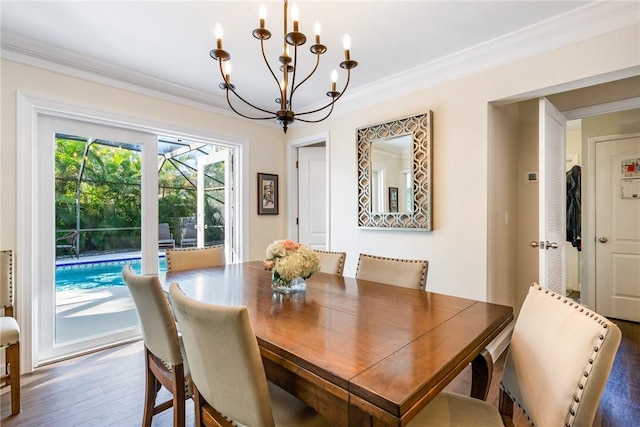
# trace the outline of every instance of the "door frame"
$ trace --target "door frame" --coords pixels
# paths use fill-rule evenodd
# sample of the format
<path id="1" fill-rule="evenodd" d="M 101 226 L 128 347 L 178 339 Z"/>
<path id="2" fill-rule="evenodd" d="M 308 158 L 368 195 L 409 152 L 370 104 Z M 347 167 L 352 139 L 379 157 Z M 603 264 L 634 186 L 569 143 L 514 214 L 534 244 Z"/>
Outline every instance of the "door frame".
<path id="1" fill-rule="evenodd" d="M 42 206 L 37 198 L 38 172 L 37 164 L 39 144 L 38 137 L 38 121 L 40 116 L 46 116 L 78 120 L 165 136 L 173 136 L 206 143 L 235 148 L 238 156 L 236 162 L 237 191 L 235 193 L 237 210 L 236 215 L 236 224 L 243 226 L 236 228 L 236 240 L 239 244 L 238 262 L 242 262 L 250 252 L 249 239 L 250 216 L 246 215 L 244 207 L 249 205 L 249 141 L 244 138 L 233 138 L 173 123 L 162 122 L 130 115 L 125 112 L 108 110 L 93 106 L 82 105 L 64 100 L 17 91 L 17 137 L 16 166 L 17 174 L 16 214 L 17 228 L 16 233 L 15 268 L 17 303 L 17 319 L 21 327 L 21 373 L 32 372 L 36 364 L 38 337 L 38 297 L 37 286 L 40 276 L 37 266 L 39 251 L 39 216 Z M 153 237 L 152 233 L 144 240 L 148 245 Z M 155 239 L 157 244 L 157 233 Z"/>
<path id="2" fill-rule="evenodd" d="M 224 248 L 226 263 L 233 263 L 235 260 L 235 243 L 232 239 L 236 225 L 234 218 L 235 207 L 234 205 L 235 197 L 233 179 L 233 149 L 228 148 L 224 150 L 217 151 L 199 159 L 197 166 L 197 213 L 196 217 L 197 233 L 197 247 L 201 248 L 205 246 L 205 231 L 208 227 L 204 215 L 205 196 L 204 191 L 204 170 L 205 166 L 215 163 L 224 162 L 225 166 L 224 178 L 225 178 L 225 205 L 224 217 L 225 221 L 224 230 Z M 230 186 L 231 190 L 227 191 Z"/>
<path id="3" fill-rule="evenodd" d="M 595 161 L 595 139 L 600 137 L 592 137 L 587 140 L 587 145 L 582 147 L 583 152 L 582 163 L 582 194 L 583 210 L 582 231 L 582 245 L 583 261 L 581 269 L 581 304 L 594 309 L 596 301 L 595 266 L 595 181 L 594 173 Z M 573 120 L 638 108 L 640 108 L 640 96 L 627 99 L 570 110 L 561 111 L 568 120 Z"/>
<path id="4" fill-rule="evenodd" d="M 316 134 L 305 137 L 292 140 L 287 143 L 286 155 L 287 173 L 287 237 L 297 242 L 299 237 L 297 220 L 298 216 L 298 176 L 296 163 L 298 158 L 297 153 L 297 148 L 324 142 L 325 146 L 326 172 L 326 227 L 327 232 L 326 237 L 325 246 L 329 251 L 331 238 L 331 230 L 330 226 L 331 222 L 330 208 L 331 202 L 330 196 L 331 192 L 330 156 L 330 136 L 328 131 L 323 133 Z"/>

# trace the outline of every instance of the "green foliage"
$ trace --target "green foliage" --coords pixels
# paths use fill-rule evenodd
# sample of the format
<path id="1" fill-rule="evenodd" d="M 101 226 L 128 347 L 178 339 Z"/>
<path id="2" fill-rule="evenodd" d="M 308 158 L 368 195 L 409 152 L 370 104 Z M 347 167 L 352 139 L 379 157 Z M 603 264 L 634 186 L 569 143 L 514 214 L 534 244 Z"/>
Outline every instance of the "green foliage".
<path id="1" fill-rule="evenodd" d="M 62 236 L 66 230 L 79 228 L 83 231 L 80 236 L 80 252 L 95 251 L 99 252 L 140 249 L 141 209 L 141 181 L 142 167 L 140 151 L 132 146 L 109 142 L 102 143 L 88 143 L 84 140 L 57 138 L 55 160 L 56 184 L 56 237 Z M 202 153 L 191 152 L 169 161 L 159 156 L 159 189 L 158 193 L 159 223 L 167 222 L 176 233 L 180 233 L 180 218 L 196 216 L 197 196 L 195 185 L 197 181 L 197 159 Z M 224 241 L 224 188 L 221 184 L 224 180 L 224 163 L 216 163 L 207 167 L 205 180 L 206 192 L 205 215 L 209 226 L 205 233 L 206 244 L 218 244 Z M 86 149 L 86 162 L 82 162 Z"/>

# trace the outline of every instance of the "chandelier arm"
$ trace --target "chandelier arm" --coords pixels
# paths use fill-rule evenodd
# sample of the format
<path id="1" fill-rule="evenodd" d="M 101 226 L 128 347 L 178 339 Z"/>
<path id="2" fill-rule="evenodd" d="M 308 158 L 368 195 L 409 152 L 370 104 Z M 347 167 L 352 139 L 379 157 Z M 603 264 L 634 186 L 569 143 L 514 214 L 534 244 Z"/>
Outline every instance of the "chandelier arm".
<path id="1" fill-rule="evenodd" d="M 288 109 L 292 111 L 293 111 L 293 104 L 292 104 L 294 92 L 295 92 L 295 81 L 297 69 L 297 65 L 298 47 L 297 45 L 294 45 L 294 53 L 293 64 L 294 62 L 293 68 L 291 86 L 291 93 L 289 94 Z"/>
<path id="2" fill-rule="evenodd" d="M 307 123 L 317 123 L 324 120 L 330 116 L 333 110 L 335 103 L 336 102 L 332 102 L 332 103 L 323 108 L 323 109 L 329 106 L 331 106 L 331 108 L 323 118 L 313 120 L 307 119 L 303 119 L 296 116 L 296 120 L 298 120 Z M 312 112 L 307 112 L 309 113 L 304 113 L 302 114 L 307 114 Z M 317 110 L 315 111 L 319 111 L 321 110 Z"/>
<path id="3" fill-rule="evenodd" d="M 347 76 L 347 81 L 343 89 L 340 94 L 331 100 L 331 102 L 324 106 L 316 109 L 300 113 L 296 113 L 296 119 L 302 121 L 306 121 L 298 117 L 302 115 L 312 114 L 324 110 L 329 107 L 331 107 L 331 111 L 333 110 L 333 106 L 341 97 L 346 91 L 349 84 L 350 78 L 350 70 L 347 70 L 348 75 Z"/>
<path id="4" fill-rule="evenodd" d="M 292 96 L 293 98 L 293 94 L 297 89 L 297 88 L 304 84 L 315 72 L 317 69 L 319 65 L 320 59 L 320 54 L 316 54 L 316 59 L 317 57 L 316 63 L 313 69 L 304 80 L 301 81 L 298 85 L 292 86 L 291 98 Z"/>
<path id="5" fill-rule="evenodd" d="M 268 110 L 262 108 L 252 104 L 246 100 L 236 92 L 234 87 L 229 81 L 225 75 L 222 65 L 222 60 L 219 60 L 219 66 L 220 70 L 224 83 L 224 89 L 226 93 L 227 101 L 230 107 L 237 113 L 242 116 L 248 118 L 252 118 L 241 114 L 231 105 L 229 98 L 229 91 L 233 92 L 236 97 L 246 104 L 255 109 L 273 115 L 271 118 L 275 118 L 276 116 L 275 112 Z"/>
<path id="6" fill-rule="evenodd" d="M 262 38 L 260 41 L 261 50 L 264 61 L 267 67 L 275 81 L 279 88 L 279 82 L 272 68 L 267 59 L 264 48 L 264 41 Z"/>
<path id="7" fill-rule="evenodd" d="M 262 111 L 267 113 L 272 114 L 272 116 L 266 117 L 252 117 L 244 114 L 238 111 L 231 103 L 229 96 L 229 90 L 226 90 L 226 96 L 227 102 L 230 108 L 237 114 L 242 117 L 253 120 L 270 120 L 275 118 L 276 117 L 275 113 L 270 112 L 266 110 L 263 110 L 254 106 L 251 104 L 243 100 L 243 101 L 249 105 Z M 243 98 L 238 97 L 241 99 Z"/>

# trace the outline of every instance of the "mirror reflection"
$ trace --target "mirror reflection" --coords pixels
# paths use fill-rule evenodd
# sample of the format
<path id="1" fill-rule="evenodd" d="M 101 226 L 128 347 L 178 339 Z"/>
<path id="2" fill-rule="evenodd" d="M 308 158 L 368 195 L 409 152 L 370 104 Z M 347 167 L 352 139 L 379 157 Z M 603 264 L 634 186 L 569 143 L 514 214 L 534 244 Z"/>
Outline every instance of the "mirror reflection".
<path id="1" fill-rule="evenodd" d="M 412 191 L 413 176 L 411 171 L 412 163 L 412 135 L 408 134 L 395 137 L 376 140 L 371 143 L 371 199 L 372 203 L 371 211 L 377 213 L 387 212 L 394 213 L 411 213 L 413 204 Z"/>

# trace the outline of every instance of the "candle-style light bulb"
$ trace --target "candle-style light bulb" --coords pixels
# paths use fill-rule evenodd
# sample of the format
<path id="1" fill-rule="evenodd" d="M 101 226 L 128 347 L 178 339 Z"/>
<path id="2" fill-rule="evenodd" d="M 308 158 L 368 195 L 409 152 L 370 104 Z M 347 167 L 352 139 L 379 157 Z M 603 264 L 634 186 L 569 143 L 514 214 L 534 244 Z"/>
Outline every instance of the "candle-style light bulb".
<path id="1" fill-rule="evenodd" d="M 224 64 L 225 75 L 225 79 L 226 83 L 230 83 L 230 77 L 232 69 L 231 63 L 230 61 L 226 61 Z"/>
<path id="2" fill-rule="evenodd" d="M 350 56 L 349 52 L 351 45 L 351 40 L 349 34 L 345 34 L 344 38 L 343 39 L 343 45 L 345 52 L 345 60 L 350 60 Z"/>
<path id="3" fill-rule="evenodd" d="M 299 25 L 299 18 L 300 16 L 298 7 L 296 3 L 293 3 L 291 11 L 291 17 L 293 21 L 293 31 L 298 31 Z"/>
<path id="4" fill-rule="evenodd" d="M 223 31 L 222 27 L 219 22 L 215 24 L 214 32 L 217 40 L 217 47 L 218 49 L 222 49 L 222 43 Z"/>
<path id="5" fill-rule="evenodd" d="M 334 69 L 331 74 L 331 80 L 332 84 L 331 85 L 331 89 L 332 91 L 336 91 L 336 85 L 338 77 L 338 75 L 337 70 Z"/>
<path id="6" fill-rule="evenodd" d="M 321 26 L 319 22 L 317 20 L 314 25 L 315 41 L 316 44 L 320 44 Z"/>
<path id="7" fill-rule="evenodd" d="M 265 22 L 267 13 L 266 6 L 263 4 L 262 4 L 259 9 L 260 29 L 264 29 L 265 27 Z"/>

